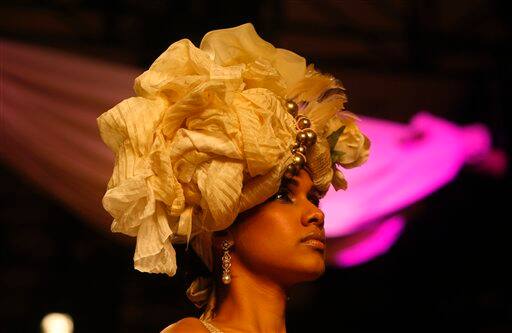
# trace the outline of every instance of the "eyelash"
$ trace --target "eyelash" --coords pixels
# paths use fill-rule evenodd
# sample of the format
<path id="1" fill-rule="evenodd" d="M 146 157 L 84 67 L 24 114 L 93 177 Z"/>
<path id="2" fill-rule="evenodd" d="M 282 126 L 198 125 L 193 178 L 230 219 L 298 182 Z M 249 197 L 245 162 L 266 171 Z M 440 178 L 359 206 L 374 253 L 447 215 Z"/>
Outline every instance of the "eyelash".
<path id="1" fill-rule="evenodd" d="M 290 191 L 285 188 L 282 188 L 275 196 L 277 200 L 282 199 L 283 199 L 287 202 L 292 202 L 292 201 L 289 196 L 290 192 Z M 319 199 L 311 195 L 308 195 L 308 200 L 309 200 L 317 207 L 319 207 Z"/>
<path id="2" fill-rule="evenodd" d="M 290 191 L 287 190 L 283 188 L 282 189 L 281 188 L 277 194 L 276 193 L 276 198 L 277 200 L 285 198 L 284 199 L 285 201 L 290 202 L 291 202 L 291 200 L 289 196 Z"/>

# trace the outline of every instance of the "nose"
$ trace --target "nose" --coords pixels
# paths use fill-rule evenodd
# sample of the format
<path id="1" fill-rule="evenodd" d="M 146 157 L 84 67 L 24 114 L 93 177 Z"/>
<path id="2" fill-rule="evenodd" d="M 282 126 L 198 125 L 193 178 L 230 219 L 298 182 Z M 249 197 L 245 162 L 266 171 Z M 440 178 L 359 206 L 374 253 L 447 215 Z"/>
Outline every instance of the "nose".
<path id="1" fill-rule="evenodd" d="M 313 223 L 317 225 L 320 229 L 322 229 L 324 225 L 324 220 L 325 216 L 322 210 L 321 211 L 318 207 L 314 206 L 315 209 L 308 212 L 305 219 L 305 225 L 307 225 Z"/>

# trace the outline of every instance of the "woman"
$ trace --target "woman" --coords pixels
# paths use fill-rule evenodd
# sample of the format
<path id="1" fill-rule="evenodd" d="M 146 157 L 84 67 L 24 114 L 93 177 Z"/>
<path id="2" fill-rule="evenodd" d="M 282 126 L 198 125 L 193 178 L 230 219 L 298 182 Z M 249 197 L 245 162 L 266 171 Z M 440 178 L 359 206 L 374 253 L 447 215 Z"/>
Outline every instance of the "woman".
<path id="1" fill-rule="evenodd" d="M 200 319 L 185 318 L 167 327 L 163 332 L 286 332 L 284 316 L 287 290 L 296 283 L 313 280 L 324 272 L 325 238 L 323 226 L 324 216 L 317 203 L 332 185 L 336 190 L 348 188 L 339 166 L 350 168 L 363 164 L 368 158 L 370 142 L 358 129 L 355 116 L 343 108 L 347 100 L 341 82 L 306 65 L 304 58 L 290 51 L 276 48 L 259 37 L 251 24 L 247 23 L 237 27 L 210 31 L 203 38 L 199 49 L 186 38 L 174 43 L 134 82 L 137 96 L 126 99 L 100 116 L 98 122 L 102 139 L 115 153 L 115 165 L 102 205 L 114 218 L 111 230 L 138 237 L 134 258 L 135 268 L 143 272 L 175 274 L 177 266 L 173 243 L 189 243 L 211 273 L 211 277 L 197 277 L 187 290 L 187 295 L 194 304 L 205 309 Z"/>
<path id="2" fill-rule="evenodd" d="M 215 318 L 209 322 L 223 332 L 286 332 L 285 323 L 285 309 L 288 289 L 297 283 L 313 280 L 321 276 L 325 269 L 325 251 L 324 214 L 318 207 L 318 198 L 315 194 L 315 188 L 308 173 L 302 168 L 294 178 L 295 182 L 289 182 L 278 194 L 266 202 L 244 212 L 226 231 L 216 234 L 214 243 L 215 256 L 220 262 L 213 267 L 222 267 L 220 260 L 222 256 L 222 242 L 226 240 L 234 244 L 231 248 L 231 284 L 222 284 L 222 273 L 219 269 L 215 273 L 216 287 L 219 291 Z M 199 319 L 188 317 L 170 326 L 162 332 L 209 332 Z"/>

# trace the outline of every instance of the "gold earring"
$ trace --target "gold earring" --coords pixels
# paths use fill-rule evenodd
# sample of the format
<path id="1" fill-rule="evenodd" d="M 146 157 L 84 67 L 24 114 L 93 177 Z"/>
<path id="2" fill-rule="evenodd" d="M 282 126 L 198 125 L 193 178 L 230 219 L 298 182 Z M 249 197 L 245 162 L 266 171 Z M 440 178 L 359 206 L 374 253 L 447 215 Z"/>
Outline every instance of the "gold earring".
<path id="1" fill-rule="evenodd" d="M 222 281 L 225 284 L 230 284 L 231 282 L 231 276 L 230 272 L 231 264 L 231 257 L 229 253 L 229 249 L 233 244 L 234 243 L 229 241 L 225 240 L 222 243 L 222 248 L 224 252 L 222 258 L 222 266 L 223 270 Z"/>

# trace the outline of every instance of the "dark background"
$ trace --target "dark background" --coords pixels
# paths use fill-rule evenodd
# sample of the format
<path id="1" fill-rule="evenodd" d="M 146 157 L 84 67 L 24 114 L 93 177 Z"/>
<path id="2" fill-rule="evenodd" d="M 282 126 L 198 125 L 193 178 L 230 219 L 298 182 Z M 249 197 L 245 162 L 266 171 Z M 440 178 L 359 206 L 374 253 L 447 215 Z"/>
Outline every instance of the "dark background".
<path id="1" fill-rule="evenodd" d="M 348 90 L 349 109 L 357 113 L 406 123 L 420 109 L 461 124 L 480 122 L 492 129 L 494 146 L 510 154 L 508 101 L 510 84 L 510 13 L 506 1 L 253 1 L 140 1 L 135 0 L 95 1 L 6 1 L 0 3 L 0 36 L 145 68 L 174 41 L 188 37 L 196 46 L 207 31 L 252 22 L 261 37 L 277 46 L 292 50 L 304 56 L 317 67 L 340 78 Z M 388 253 L 366 264 L 348 269 L 329 268 L 320 280 L 297 287 L 291 299 L 287 318 L 289 332 L 329 331 L 336 332 L 512 332 L 512 293 L 510 267 L 510 197 L 509 174 L 493 176 L 465 166 L 453 182 L 405 211 L 408 221 L 405 232 Z M 171 279 L 163 275 L 139 273 L 133 269 L 133 247 L 121 243 L 92 227 L 6 166 L 0 163 L 0 319 L 2 332 L 36 332 L 43 316 L 49 312 L 67 312 L 73 317 L 76 332 L 157 332 L 178 319 L 200 313 L 186 300 L 183 272 Z"/>

